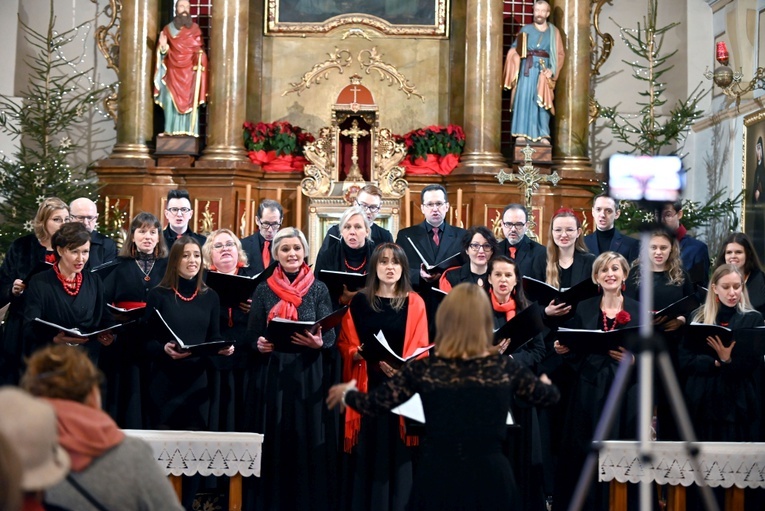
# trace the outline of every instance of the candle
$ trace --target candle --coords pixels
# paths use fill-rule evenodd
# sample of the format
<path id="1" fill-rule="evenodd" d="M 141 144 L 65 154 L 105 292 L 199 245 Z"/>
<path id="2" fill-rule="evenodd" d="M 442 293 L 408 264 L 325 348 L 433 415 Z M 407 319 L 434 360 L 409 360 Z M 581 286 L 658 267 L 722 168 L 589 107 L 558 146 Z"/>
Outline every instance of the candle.
<path id="1" fill-rule="evenodd" d="M 716 60 L 722 65 L 727 65 L 729 60 L 729 54 L 725 42 L 721 41 L 716 44 Z"/>
<path id="2" fill-rule="evenodd" d="M 296 216 L 295 225 L 297 229 L 301 230 L 302 220 L 302 194 L 301 187 L 299 184 L 296 189 Z"/>
<path id="3" fill-rule="evenodd" d="M 407 187 L 405 191 L 404 200 L 404 204 L 403 227 L 408 227 L 411 225 L 410 206 L 410 189 Z"/>
<path id="4" fill-rule="evenodd" d="M 463 219 L 461 218 L 462 208 L 462 189 L 458 187 L 457 194 L 457 198 L 456 219 L 456 223 L 459 227 L 463 227 Z"/>
<path id="5" fill-rule="evenodd" d="M 250 222 L 251 216 L 251 197 L 252 187 L 251 183 L 246 185 L 245 204 L 245 229 L 243 235 L 246 236 L 252 234 L 252 227 Z"/>

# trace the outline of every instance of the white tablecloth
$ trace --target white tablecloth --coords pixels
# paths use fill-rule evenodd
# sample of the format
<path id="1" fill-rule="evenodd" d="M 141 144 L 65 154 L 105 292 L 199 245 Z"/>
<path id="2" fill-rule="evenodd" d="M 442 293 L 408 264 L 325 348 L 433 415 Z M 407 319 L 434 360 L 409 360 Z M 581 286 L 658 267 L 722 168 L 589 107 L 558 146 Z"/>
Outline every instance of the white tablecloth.
<path id="1" fill-rule="evenodd" d="M 615 479 L 620 482 L 636 483 L 643 481 L 665 484 L 689 486 L 695 483 L 695 473 L 685 449 L 685 444 L 681 442 L 655 442 L 651 444 L 651 461 L 644 466 L 638 453 L 638 442 L 616 441 L 607 441 L 599 454 L 599 480 L 606 482 Z M 705 442 L 697 444 L 700 449 L 698 460 L 701 472 L 701 480 L 711 487 L 765 488 L 765 443 L 737 443 Z"/>
<path id="2" fill-rule="evenodd" d="M 232 476 L 238 473 L 245 477 L 252 476 L 260 477 L 263 435 L 254 433 L 232 433 L 146 430 L 123 430 L 126 435 L 141 438 L 151 446 L 155 458 L 167 475 L 183 475 L 190 476 L 195 474 L 221 476 Z"/>

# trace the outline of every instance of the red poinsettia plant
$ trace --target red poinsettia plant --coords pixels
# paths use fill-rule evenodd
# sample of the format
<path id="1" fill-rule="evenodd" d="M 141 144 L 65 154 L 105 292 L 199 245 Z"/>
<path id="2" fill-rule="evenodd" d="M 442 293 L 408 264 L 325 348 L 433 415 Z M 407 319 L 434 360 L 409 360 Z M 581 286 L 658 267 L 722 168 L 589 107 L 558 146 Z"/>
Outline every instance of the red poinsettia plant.
<path id="1" fill-rule="evenodd" d="M 315 141 L 314 135 L 285 121 L 277 121 L 272 123 L 257 123 L 245 122 L 243 126 L 244 145 L 249 150 L 248 155 L 252 162 L 261 165 L 264 171 L 302 171 L 307 161 L 303 156 L 303 149 L 306 144 Z"/>
<path id="2" fill-rule="evenodd" d="M 404 135 L 398 137 L 398 141 L 403 142 L 407 149 L 407 158 L 403 164 L 408 174 L 430 174 L 435 173 L 448 174 L 456 167 L 465 144 L 465 135 L 463 129 L 458 125 L 451 124 L 445 127 L 435 125 L 410 131 Z"/>
<path id="3" fill-rule="evenodd" d="M 617 314 L 615 318 L 615 326 L 626 325 L 631 320 L 631 316 L 627 311 L 623 310 L 622 310 L 617 313 Z"/>

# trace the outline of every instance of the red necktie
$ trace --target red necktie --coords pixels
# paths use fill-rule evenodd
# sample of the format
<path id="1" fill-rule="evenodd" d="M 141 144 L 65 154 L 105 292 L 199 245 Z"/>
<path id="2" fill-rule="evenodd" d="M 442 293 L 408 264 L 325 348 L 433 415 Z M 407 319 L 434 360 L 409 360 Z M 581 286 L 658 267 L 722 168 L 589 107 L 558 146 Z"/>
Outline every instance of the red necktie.
<path id="1" fill-rule="evenodd" d="M 510 246 L 509 249 L 510 257 L 514 259 L 515 259 L 516 251 L 517 251 L 517 247 L 513 246 Z"/>
<path id="2" fill-rule="evenodd" d="M 439 228 L 434 228 L 432 229 L 433 237 L 433 241 L 437 247 L 440 243 L 439 231 Z"/>
<path id="3" fill-rule="evenodd" d="M 264 268 L 268 267 L 269 266 L 271 261 L 270 246 L 270 241 L 266 240 L 264 244 L 263 250 L 262 253 L 262 257 Z"/>

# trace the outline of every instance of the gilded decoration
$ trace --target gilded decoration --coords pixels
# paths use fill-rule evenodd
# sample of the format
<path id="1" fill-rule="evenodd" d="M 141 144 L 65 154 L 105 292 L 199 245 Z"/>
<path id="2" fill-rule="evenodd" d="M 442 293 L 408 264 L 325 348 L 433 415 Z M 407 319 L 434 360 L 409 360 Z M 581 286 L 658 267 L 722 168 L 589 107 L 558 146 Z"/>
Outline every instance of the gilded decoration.
<path id="1" fill-rule="evenodd" d="M 408 99 L 413 95 L 419 97 L 423 103 L 425 101 L 423 96 L 416 91 L 416 87 L 393 65 L 382 61 L 382 54 L 377 53 L 377 47 L 370 49 L 360 50 L 358 57 L 358 61 L 365 73 L 369 75 L 374 70 L 380 75 L 380 81 L 388 81 L 388 87 L 393 86 L 396 82 L 398 85 L 398 89 L 406 94 Z"/>
<path id="2" fill-rule="evenodd" d="M 118 74 L 119 60 L 120 34 L 119 20 L 122 7 L 122 0 L 109 0 L 103 12 L 109 19 L 108 23 L 97 27 L 95 37 L 99 50 L 106 60 L 108 68 Z M 108 86 L 112 91 L 103 101 L 105 111 L 113 119 L 116 125 L 117 117 L 117 113 L 118 81 Z M 98 0 L 91 0 L 94 4 L 98 4 Z"/>
<path id="3" fill-rule="evenodd" d="M 599 47 L 592 37 L 590 38 L 593 54 L 597 57 L 592 70 L 593 75 L 599 75 L 599 70 L 602 66 L 609 58 L 614 45 L 614 38 L 608 33 L 602 32 L 600 28 L 600 14 L 605 3 L 612 5 L 612 0 L 593 0 L 594 7 L 593 12 L 592 25 L 596 33 L 602 43 Z"/>
<path id="4" fill-rule="evenodd" d="M 312 84 L 318 85 L 322 79 L 328 80 L 330 71 L 337 70 L 339 74 L 343 74 L 343 68 L 348 67 L 352 60 L 350 52 L 346 49 L 339 49 L 335 46 L 335 51 L 327 54 L 329 58 L 322 62 L 316 64 L 307 72 L 303 76 L 300 82 L 290 83 L 291 88 L 282 93 L 282 97 L 294 92 L 298 94 L 310 88 Z"/>
<path id="5" fill-rule="evenodd" d="M 360 25 L 388 36 L 408 36 L 442 38 L 447 38 L 449 34 L 449 0 L 389 0 L 385 2 L 370 2 L 366 0 L 345 0 L 341 2 L 333 0 L 266 0 L 265 32 L 269 35 L 283 35 L 290 36 L 306 34 L 324 34 L 343 27 Z"/>
<path id="6" fill-rule="evenodd" d="M 335 127 L 322 127 L 314 142 L 307 144 L 304 148 L 304 156 L 310 163 L 304 167 L 304 172 L 306 176 L 301 182 L 301 189 L 305 195 L 311 197 L 328 195 L 333 183 L 331 179 L 331 169 L 334 168 L 336 159 L 335 154 L 335 141 L 338 129 Z"/>

